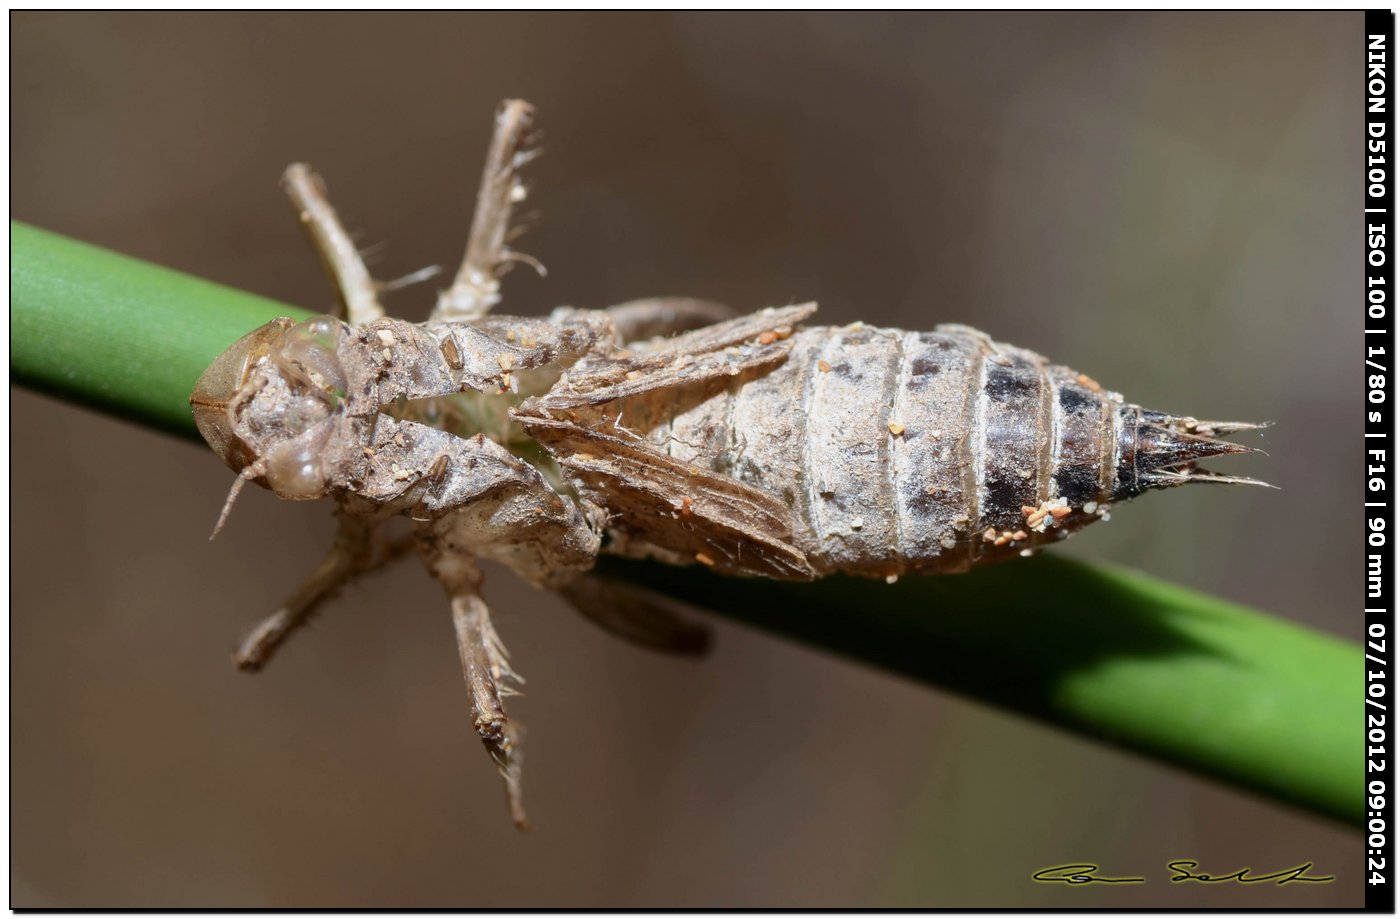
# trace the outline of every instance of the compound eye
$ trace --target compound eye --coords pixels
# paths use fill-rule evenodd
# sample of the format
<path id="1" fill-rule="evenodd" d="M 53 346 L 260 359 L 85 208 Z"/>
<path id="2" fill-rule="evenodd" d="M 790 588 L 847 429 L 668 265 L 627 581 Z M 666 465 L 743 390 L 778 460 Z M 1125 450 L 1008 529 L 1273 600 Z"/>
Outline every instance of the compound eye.
<path id="1" fill-rule="evenodd" d="M 295 379 L 315 390 L 334 405 L 346 392 L 346 377 L 336 352 L 344 324 L 330 316 L 319 316 L 297 324 L 286 332 L 273 355 L 274 359 L 287 376 Z"/>
<path id="2" fill-rule="evenodd" d="M 295 325 L 292 319 L 278 318 L 248 333 L 224 351 L 203 373 L 196 384 L 190 399 L 197 427 L 209 446 L 235 471 L 241 470 L 253 458 L 233 433 L 232 420 L 229 416 L 229 406 L 234 397 L 245 385 L 250 367 L 273 347 L 278 339 Z"/>
<path id="3" fill-rule="evenodd" d="M 307 500 L 323 497 L 326 493 L 326 476 L 321 460 L 323 448 L 330 432 L 326 430 L 320 433 L 313 432 L 305 436 L 283 442 L 268 455 L 265 475 L 268 486 L 280 497 L 291 500 Z"/>

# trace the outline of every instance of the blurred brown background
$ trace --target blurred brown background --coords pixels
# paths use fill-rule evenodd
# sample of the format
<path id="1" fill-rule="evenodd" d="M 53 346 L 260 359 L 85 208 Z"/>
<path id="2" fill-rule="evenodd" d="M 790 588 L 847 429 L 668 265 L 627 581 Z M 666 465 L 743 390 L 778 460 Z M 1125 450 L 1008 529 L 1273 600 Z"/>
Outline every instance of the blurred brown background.
<path id="1" fill-rule="evenodd" d="M 1345 637 L 1359 634 L 1360 300 L 1361 14 L 1013 14 L 911 15 L 25 14 L 12 17 L 12 201 L 14 218 L 292 303 L 327 308 L 330 292 L 276 184 L 288 161 L 315 163 L 383 279 L 458 260 L 494 105 L 512 94 L 537 103 L 548 152 L 530 171 L 542 219 L 523 247 L 549 264 L 550 276 L 511 275 L 505 308 L 525 314 L 673 292 L 713 297 L 743 308 L 817 298 L 825 320 L 919 327 L 962 321 L 1076 367 L 1150 408 L 1278 423 L 1259 442 L 1272 454 L 1227 464 L 1282 485 L 1283 492 L 1198 488 L 1146 497 L 1063 547 L 1070 555 L 1121 562 Z M 331 531 L 329 509 L 248 494 L 216 544 L 205 541 L 231 477 L 208 451 L 19 391 L 13 394 L 12 906 L 1342 906 L 1362 903 L 1360 832 L 721 621 L 715 654 L 699 665 L 654 657 L 602 635 L 557 602 L 497 575 L 488 586 L 501 631 L 529 685 L 512 710 L 529 728 L 525 784 L 536 831 L 520 836 L 507 823 L 495 774 L 470 731 L 446 603 L 413 563 L 352 589 L 256 679 L 232 670 L 230 648 L 317 560 Z M 1220 871 L 1313 863 L 1336 884 L 1213 888 L 1168 885 L 1164 862 L 1188 856 Z M 1154 879 L 1138 888 L 1067 889 L 1032 884 L 1034 869 L 1079 860 Z M 433 284 L 390 296 L 391 311 L 424 318 Z"/>

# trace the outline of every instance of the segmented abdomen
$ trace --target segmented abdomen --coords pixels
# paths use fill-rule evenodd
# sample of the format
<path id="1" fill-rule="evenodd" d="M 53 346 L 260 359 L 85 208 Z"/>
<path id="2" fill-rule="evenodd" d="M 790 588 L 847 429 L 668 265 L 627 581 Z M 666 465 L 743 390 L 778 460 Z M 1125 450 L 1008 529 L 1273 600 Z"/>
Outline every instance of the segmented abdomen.
<path id="1" fill-rule="evenodd" d="M 841 571 L 871 575 L 954 571 L 1040 545 L 1097 518 L 1119 494 L 1125 412 L 1135 436 L 1137 411 L 1086 378 L 1026 350 L 993 342 L 977 330 L 949 325 L 925 334 L 857 325 L 807 328 L 794 333 L 792 353 L 782 365 L 709 386 L 640 425 L 677 457 L 725 473 L 786 500 L 799 524 L 794 540 L 819 574 Z"/>

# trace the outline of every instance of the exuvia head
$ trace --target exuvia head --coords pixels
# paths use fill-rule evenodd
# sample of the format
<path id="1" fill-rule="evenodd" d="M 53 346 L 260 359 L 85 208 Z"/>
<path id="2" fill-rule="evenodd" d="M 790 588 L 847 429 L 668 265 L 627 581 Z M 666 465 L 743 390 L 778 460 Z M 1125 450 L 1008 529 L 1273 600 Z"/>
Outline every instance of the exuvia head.
<path id="1" fill-rule="evenodd" d="M 225 515 L 243 481 L 256 480 L 284 499 L 302 500 L 319 498 L 327 494 L 327 476 L 322 464 L 322 448 L 330 436 L 346 392 L 346 377 L 336 351 L 348 327 L 331 316 L 319 316 L 300 322 L 281 317 L 245 335 L 221 354 L 201 376 L 190 399 L 198 429 L 209 444 L 240 476 L 225 506 Z"/>

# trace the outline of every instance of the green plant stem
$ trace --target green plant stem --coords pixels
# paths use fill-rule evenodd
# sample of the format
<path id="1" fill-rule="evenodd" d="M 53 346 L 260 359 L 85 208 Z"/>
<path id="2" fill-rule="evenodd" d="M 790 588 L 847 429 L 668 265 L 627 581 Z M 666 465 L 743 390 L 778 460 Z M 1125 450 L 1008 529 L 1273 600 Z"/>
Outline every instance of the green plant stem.
<path id="1" fill-rule="evenodd" d="M 895 584 L 836 577 L 805 585 L 715 577 L 702 569 L 608 559 L 604 572 L 745 622 L 1001 707 L 1171 762 L 1338 819 L 1359 822 L 1363 813 L 1362 652 L 1357 646 L 1215 598 L 1125 571 L 1044 556 L 956 577 L 906 578 Z M 196 437 L 186 399 L 199 374 L 231 341 L 274 316 L 307 316 L 303 311 L 96 248 L 11 221 L 12 369 L 17 382 L 169 432 Z M 867 724 L 843 726 L 847 740 L 878 745 L 879 713 Z"/>
<path id="2" fill-rule="evenodd" d="M 306 317 L 308 312 L 98 248 L 11 220 L 11 355 L 13 379 L 19 384 L 174 434 L 199 439 L 187 401 L 195 382 L 214 357 L 244 333 L 278 316 Z"/>

